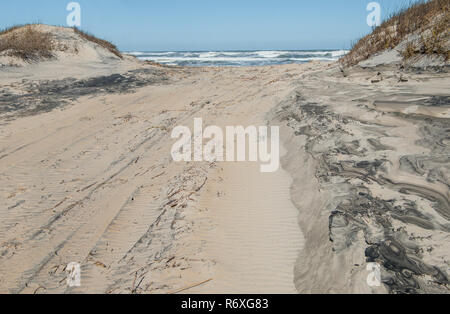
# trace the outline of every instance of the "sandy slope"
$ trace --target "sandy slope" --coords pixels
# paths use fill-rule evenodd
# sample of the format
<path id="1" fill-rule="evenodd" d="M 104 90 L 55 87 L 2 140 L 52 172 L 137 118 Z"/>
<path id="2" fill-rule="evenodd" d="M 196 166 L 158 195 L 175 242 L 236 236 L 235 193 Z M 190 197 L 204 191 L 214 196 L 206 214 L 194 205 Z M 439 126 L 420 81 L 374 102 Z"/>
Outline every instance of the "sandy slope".
<path id="1" fill-rule="evenodd" d="M 450 129 L 450 107 L 448 89 L 450 78 L 446 70 L 436 73 L 420 70 L 402 71 L 395 67 L 382 67 L 363 69 L 357 67 L 350 70 L 344 77 L 337 67 L 303 75 L 299 78 L 298 87 L 273 114 L 284 127 L 285 146 L 291 148 L 283 163 L 286 170 L 294 175 L 292 199 L 300 212 L 300 222 L 306 241 L 296 268 L 296 286 L 300 292 L 337 293 L 448 293 L 450 268 L 449 199 L 450 150 L 448 133 Z M 379 287 L 369 287 L 366 283 L 368 261 L 380 264 L 383 284 Z"/>

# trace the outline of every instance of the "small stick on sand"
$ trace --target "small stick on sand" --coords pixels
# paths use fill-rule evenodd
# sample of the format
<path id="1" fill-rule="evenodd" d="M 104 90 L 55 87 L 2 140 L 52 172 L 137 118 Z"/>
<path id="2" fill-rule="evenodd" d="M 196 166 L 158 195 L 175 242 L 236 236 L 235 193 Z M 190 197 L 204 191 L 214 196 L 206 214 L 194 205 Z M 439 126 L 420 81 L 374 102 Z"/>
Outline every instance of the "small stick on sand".
<path id="1" fill-rule="evenodd" d="M 167 293 L 170 294 L 175 294 L 186 291 L 187 290 L 200 286 L 209 282 L 213 280 L 213 278 L 206 280 L 202 282 L 195 284 L 192 285 L 182 289 L 173 292 Z"/>

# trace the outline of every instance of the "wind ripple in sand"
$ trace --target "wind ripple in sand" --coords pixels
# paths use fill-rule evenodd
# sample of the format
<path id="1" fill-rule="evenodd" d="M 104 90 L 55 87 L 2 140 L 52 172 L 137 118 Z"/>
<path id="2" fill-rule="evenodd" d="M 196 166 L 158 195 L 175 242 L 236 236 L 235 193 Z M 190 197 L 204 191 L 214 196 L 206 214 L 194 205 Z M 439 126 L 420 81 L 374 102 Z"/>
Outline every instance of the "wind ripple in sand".
<path id="1" fill-rule="evenodd" d="M 215 279 L 203 288 L 194 290 L 194 292 L 207 293 L 296 293 L 294 282 L 294 267 L 297 256 L 303 245 L 303 238 L 297 222 L 298 212 L 291 202 L 289 192 L 291 181 L 288 174 L 281 169 L 275 173 L 265 174 L 261 173 L 258 164 L 246 163 L 228 163 L 218 169 L 215 177 L 220 177 L 219 182 L 209 187 L 208 195 L 202 200 L 198 206 L 209 211 L 213 217 L 211 222 L 212 226 L 198 237 L 206 241 L 206 251 L 211 252 L 210 257 L 217 262 L 217 268 L 211 276 Z"/>
<path id="2" fill-rule="evenodd" d="M 294 262 L 302 240 L 297 224 L 297 211 L 288 200 L 289 176 L 282 174 L 262 178 L 258 167 L 228 173 L 230 183 L 244 175 L 245 184 L 250 186 L 251 197 L 242 194 L 242 185 L 230 185 L 227 192 L 247 208 L 222 203 L 224 211 L 234 214 L 227 219 L 217 220 L 224 212 L 205 212 L 197 206 L 204 198 L 205 188 L 214 183 L 213 166 L 207 163 L 189 164 L 171 162 L 170 154 L 170 131 L 177 125 L 186 125 L 199 115 L 212 124 L 219 118 L 230 118 L 229 123 L 247 125 L 255 122 L 240 119 L 255 116 L 253 112 L 265 113 L 292 89 L 291 82 L 303 67 L 290 65 L 269 70 L 264 68 L 214 69 L 171 69 L 133 63 L 120 74 L 107 74 L 111 69 L 105 69 L 105 76 L 98 77 L 91 71 L 77 79 L 39 80 L 39 74 L 29 70 L 34 81 L 15 81 L 12 85 L 21 92 L 10 93 L 0 100 L 0 117 L 5 122 L 0 130 L 1 203 L 0 216 L 0 291 L 27 293 L 167 293 L 213 277 L 217 287 L 237 291 L 295 292 L 293 281 Z M 81 264 L 81 287 L 66 287 L 66 266 L 73 262 Z M 210 227 L 211 222 L 217 223 L 219 233 L 212 232 L 200 242 L 197 237 Z M 48 107 L 47 101 L 56 104 L 74 103 L 58 109 Z M 36 104 L 29 103 L 30 99 L 46 95 Z M 13 110 L 7 106 L 13 100 L 20 105 Z M 273 201 L 263 202 L 265 196 L 272 192 Z M 279 184 L 273 192 L 271 180 Z M 224 240 L 214 245 L 219 236 Z M 227 225 L 234 231 L 230 236 Z M 45 77 L 54 77 L 46 72 Z"/>

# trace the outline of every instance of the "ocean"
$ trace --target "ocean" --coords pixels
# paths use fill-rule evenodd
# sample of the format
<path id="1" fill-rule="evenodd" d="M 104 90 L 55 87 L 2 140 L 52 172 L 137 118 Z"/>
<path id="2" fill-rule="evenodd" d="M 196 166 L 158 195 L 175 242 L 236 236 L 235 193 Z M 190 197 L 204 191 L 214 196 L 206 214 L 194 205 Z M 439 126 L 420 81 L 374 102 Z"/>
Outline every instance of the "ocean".
<path id="1" fill-rule="evenodd" d="M 296 63 L 305 63 L 313 60 L 334 61 L 345 55 L 349 51 L 345 50 L 314 50 L 302 51 L 298 50 L 296 51 L 213 51 L 157 52 L 145 52 L 137 51 L 128 53 L 142 60 L 148 60 L 168 65 L 189 66 L 253 66 L 274 65 Z"/>

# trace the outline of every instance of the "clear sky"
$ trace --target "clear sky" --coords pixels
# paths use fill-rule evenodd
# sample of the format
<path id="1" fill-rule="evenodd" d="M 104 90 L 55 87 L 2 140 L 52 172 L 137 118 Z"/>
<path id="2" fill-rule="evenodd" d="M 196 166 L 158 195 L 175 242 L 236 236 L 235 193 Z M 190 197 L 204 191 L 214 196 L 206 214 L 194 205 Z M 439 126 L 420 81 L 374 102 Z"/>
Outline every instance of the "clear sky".
<path id="1" fill-rule="evenodd" d="M 366 6 L 373 0 L 77 0 L 81 7 L 81 28 L 105 39 L 112 41 L 123 51 L 145 50 L 152 51 L 181 50 L 231 50 L 314 49 L 339 49 L 348 48 L 351 42 L 370 31 L 366 21 L 367 15 Z M 70 0 L 0 0 L 0 29 L 16 24 L 35 22 L 56 25 L 65 25 L 68 12 L 66 7 Z M 382 16 L 403 5 L 406 0 L 379 0 L 382 10 Z"/>

